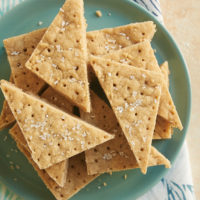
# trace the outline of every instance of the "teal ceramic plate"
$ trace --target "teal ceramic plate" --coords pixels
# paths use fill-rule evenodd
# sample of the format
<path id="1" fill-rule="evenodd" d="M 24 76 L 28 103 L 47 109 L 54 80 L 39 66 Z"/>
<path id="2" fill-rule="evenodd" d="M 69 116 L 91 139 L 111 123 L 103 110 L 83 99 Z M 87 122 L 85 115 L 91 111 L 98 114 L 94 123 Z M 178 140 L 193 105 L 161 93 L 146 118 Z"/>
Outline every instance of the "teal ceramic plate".
<path id="1" fill-rule="evenodd" d="M 157 26 L 157 31 L 152 43 L 153 46 L 156 50 L 156 54 L 159 64 L 168 59 L 171 73 L 170 76 L 170 91 L 184 127 L 184 131 L 175 130 L 172 140 L 160 141 L 154 142 L 153 145 L 157 148 L 173 163 L 183 143 L 187 130 L 189 120 L 191 99 L 190 88 L 190 83 L 186 66 L 182 56 L 175 43 L 167 31 L 154 17 L 139 6 L 128 0 L 85 0 L 85 15 L 87 19 L 88 27 L 88 31 L 108 27 L 112 27 L 127 24 L 131 22 L 140 22 L 148 20 L 154 21 Z M 17 194 L 24 199 L 31 200 L 50 200 L 54 198 L 44 185 L 31 166 L 20 152 L 18 152 L 14 142 L 8 134 L 8 130 L 0 131 L 0 181 Z M 71 199 L 91 200 L 95 199 L 132 200 L 143 194 L 159 181 L 167 171 L 163 166 L 148 168 L 147 176 L 142 175 L 139 170 L 132 170 L 124 172 L 115 173 L 111 176 L 107 174 L 103 175 L 89 185 Z M 3 47 L 2 40 L 9 37 L 28 32 L 42 27 L 37 26 L 39 20 L 43 22 L 43 27 L 48 26 L 65 0 L 27 0 L 9 12 L 0 19 L 0 79 L 9 77 L 10 72 L 5 51 Z M 103 14 L 102 18 L 97 18 L 94 14 L 96 10 L 101 10 Z M 99 190 L 97 187 L 105 181 L 108 187 L 103 187 Z M 129 176 L 126 181 L 122 178 L 125 173 Z M 2 107 L 3 97 L 1 92 L 0 101 Z M 20 169 L 16 169 L 16 165 L 20 165 Z M 107 16 L 109 12 L 112 16 Z M 11 166 L 15 166 L 13 170 Z"/>

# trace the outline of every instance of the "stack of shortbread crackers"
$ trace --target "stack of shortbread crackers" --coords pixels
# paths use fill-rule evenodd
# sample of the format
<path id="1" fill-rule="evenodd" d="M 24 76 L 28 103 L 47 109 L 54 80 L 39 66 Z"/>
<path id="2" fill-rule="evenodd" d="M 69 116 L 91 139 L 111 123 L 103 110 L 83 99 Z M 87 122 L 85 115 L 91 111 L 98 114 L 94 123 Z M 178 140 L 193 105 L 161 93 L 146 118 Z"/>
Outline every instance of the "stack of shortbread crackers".
<path id="1" fill-rule="evenodd" d="M 12 72 L 9 82 L 1 79 L 0 86 L 5 98 L 0 120 L 0 129 L 5 128 L 16 122 L 9 132 L 16 142 L 18 147 L 24 154 L 33 166 L 47 187 L 58 200 L 68 199 L 101 174 L 109 172 L 138 168 L 145 174 L 149 166 L 164 165 L 168 168 L 170 164 L 169 160 L 152 146 L 152 139 L 170 139 L 174 128 L 182 129 L 182 125 L 170 94 L 168 77 L 169 73 L 167 61 L 159 67 L 150 43 L 155 31 L 155 26 L 153 22 L 134 23 L 118 27 L 86 32 L 86 21 L 84 17 L 84 11 L 83 0 L 67 0 L 53 21 L 47 29 L 42 29 L 3 40 Z M 100 95 L 103 91 L 106 96 L 107 100 Z M 102 91 L 96 90 L 99 83 Z"/>

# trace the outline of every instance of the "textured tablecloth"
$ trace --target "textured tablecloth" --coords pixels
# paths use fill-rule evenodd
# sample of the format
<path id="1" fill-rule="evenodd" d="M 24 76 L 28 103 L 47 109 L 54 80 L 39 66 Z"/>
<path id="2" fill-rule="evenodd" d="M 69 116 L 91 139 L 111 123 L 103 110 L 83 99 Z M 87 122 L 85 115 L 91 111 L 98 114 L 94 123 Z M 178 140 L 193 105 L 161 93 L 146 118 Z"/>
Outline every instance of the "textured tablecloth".
<path id="1" fill-rule="evenodd" d="M 184 144 L 174 164 L 165 177 L 162 178 L 160 182 L 149 191 L 141 197 L 136 200 L 195 200 L 195 195 L 194 195 L 192 178 L 188 151 L 186 142 Z M 139 4 L 150 12 L 163 24 L 163 19 L 160 7 L 159 0 L 132 0 Z M 25 0 L 0 0 L 0 17 L 7 11 L 11 9 L 16 5 L 24 1 Z M 20 199 L 1 183 L 0 184 L 0 200 L 17 200 Z"/>

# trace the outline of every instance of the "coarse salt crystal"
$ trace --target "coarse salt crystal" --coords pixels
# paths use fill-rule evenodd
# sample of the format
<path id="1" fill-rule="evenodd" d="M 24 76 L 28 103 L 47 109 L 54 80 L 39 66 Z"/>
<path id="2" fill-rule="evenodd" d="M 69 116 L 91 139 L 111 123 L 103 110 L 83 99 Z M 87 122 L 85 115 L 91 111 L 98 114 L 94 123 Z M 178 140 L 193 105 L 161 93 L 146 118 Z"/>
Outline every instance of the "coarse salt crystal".
<path id="1" fill-rule="evenodd" d="M 129 62 L 125 59 L 118 60 L 122 63 L 125 63 Z"/>
<path id="2" fill-rule="evenodd" d="M 72 141 L 75 139 L 71 137 L 70 138 L 69 136 L 69 140 Z"/>
<path id="3" fill-rule="evenodd" d="M 116 108 L 119 113 L 122 113 L 123 111 L 123 107 L 118 106 L 117 108 Z"/>
<path id="4" fill-rule="evenodd" d="M 19 55 L 20 52 L 15 51 L 11 52 L 12 57 L 13 56 L 15 56 Z"/>
<path id="5" fill-rule="evenodd" d="M 111 72 L 108 72 L 108 76 L 111 77 L 112 76 Z"/>
<path id="6" fill-rule="evenodd" d="M 17 109 L 17 114 L 21 114 L 21 110 L 19 109 Z"/>
<path id="7" fill-rule="evenodd" d="M 109 153 L 107 153 L 103 155 L 103 159 L 106 160 L 111 160 L 112 159 L 112 155 Z"/>
<path id="8" fill-rule="evenodd" d="M 132 95 L 134 98 L 137 94 L 137 92 L 135 91 L 133 91 Z"/>
<path id="9" fill-rule="evenodd" d="M 134 141 L 131 141 L 132 146 L 136 146 L 135 145 Z"/>
<path id="10" fill-rule="evenodd" d="M 144 74 L 141 75 L 143 76 L 141 77 L 146 78 L 146 75 Z"/>
<path id="11" fill-rule="evenodd" d="M 61 50 L 61 46 L 60 45 L 56 45 L 57 52 L 63 52 L 63 50 Z"/>
<path id="12" fill-rule="evenodd" d="M 119 33 L 119 35 L 123 36 L 127 36 L 126 35 L 125 33 Z"/>
<path id="13" fill-rule="evenodd" d="M 108 42 L 115 44 L 116 42 L 116 40 L 114 40 L 108 39 Z"/>
<path id="14" fill-rule="evenodd" d="M 54 80 L 54 85 L 57 85 L 58 84 L 58 80 L 56 80 L 55 82 Z"/>
<path id="15" fill-rule="evenodd" d="M 65 25 L 65 21 L 62 21 L 62 24 L 61 24 L 63 28 Z"/>
<path id="16" fill-rule="evenodd" d="M 142 137 L 144 142 L 146 142 L 146 137 Z"/>
<path id="17" fill-rule="evenodd" d="M 56 64 L 52 64 L 52 67 L 57 68 L 57 65 Z"/>
<path id="18" fill-rule="evenodd" d="M 60 30 L 62 32 L 64 32 L 66 30 L 63 26 Z"/>
<path id="19" fill-rule="evenodd" d="M 64 11 L 61 7 L 60 10 L 61 12 L 65 12 Z"/>
<path id="20" fill-rule="evenodd" d="M 61 59 L 61 63 L 62 61 L 64 64 L 65 58 L 63 56 Z"/>
<path id="21" fill-rule="evenodd" d="M 105 48 L 108 52 L 109 49 L 109 46 L 105 46 Z"/>
<path id="22" fill-rule="evenodd" d="M 129 80 L 133 80 L 135 78 L 132 74 L 129 78 L 131 79 Z"/>
<path id="23" fill-rule="evenodd" d="M 125 109 L 128 108 L 129 105 L 126 101 L 125 104 Z"/>
<path id="24" fill-rule="evenodd" d="M 82 133 L 82 137 L 86 137 L 87 136 L 87 132 L 86 131 Z"/>
<path id="25" fill-rule="evenodd" d="M 67 80 L 72 83 L 76 82 L 76 79 L 74 78 L 70 78 L 72 79 Z"/>

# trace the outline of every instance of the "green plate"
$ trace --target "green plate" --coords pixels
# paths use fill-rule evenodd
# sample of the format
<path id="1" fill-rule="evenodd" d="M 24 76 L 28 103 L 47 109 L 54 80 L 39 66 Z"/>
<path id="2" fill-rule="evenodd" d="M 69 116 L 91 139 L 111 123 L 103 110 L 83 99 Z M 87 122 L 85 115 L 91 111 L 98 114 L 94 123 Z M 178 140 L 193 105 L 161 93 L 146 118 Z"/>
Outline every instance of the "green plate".
<path id="1" fill-rule="evenodd" d="M 123 25 L 133 22 L 140 22 L 148 20 L 154 21 L 157 26 L 157 31 L 152 43 L 153 46 L 156 50 L 156 56 L 159 63 L 168 60 L 171 72 L 170 77 L 170 91 L 184 127 L 184 131 L 175 130 L 172 140 L 158 141 L 152 143 L 159 150 L 173 163 L 182 145 L 187 131 L 189 121 L 191 100 L 190 83 L 186 65 L 181 54 L 172 38 L 166 30 L 154 17 L 139 6 L 128 0 L 85 0 L 85 15 L 87 19 L 88 27 L 88 31 L 108 27 Z M 54 198 L 42 182 L 26 159 L 17 149 L 14 142 L 8 134 L 8 130 L 0 131 L 0 181 L 22 198 L 29 200 L 50 200 Z M 143 194 L 153 186 L 165 175 L 168 170 L 161 166 L 149 168 L 146 176 L 142 175 L 139 170 L 130 170 L 126 172 L 115 173 L 111 176 L 107 174 L 103 175 L 89 185 L 71 199 L 91 200 L 96 199 L 132 200 Z M 48 26 L 65 0 L 27 0 L 3 16 L 0 20 L 0 79 L 9 78 L 10 70 L 5 51 L 3 47 L 2 40 L 9 37 L 24 33 L 43 27 Z M 94 14 L 96 10 L 101 10 L 103 14 L 102 18 L 97 18 Z M 97 187 L 103 183 L 104 181 L 108 183 L 107 187 L 102 187 L 99 191 Z M 0 95 L 0 106 L 2 106 L 3 98 L 2 93 Z M 129 176 L 126 181 L 122 177 L 125 173 Z M 44 22 L 41 27 L 36 24 L 40 21 Z M 16 164 L 20 166 L 20 169 L 16 169 Z M 107 16 L 109 12 L 112 16 Z M 12 164 L 15 168 L 12 169 Z"/>

